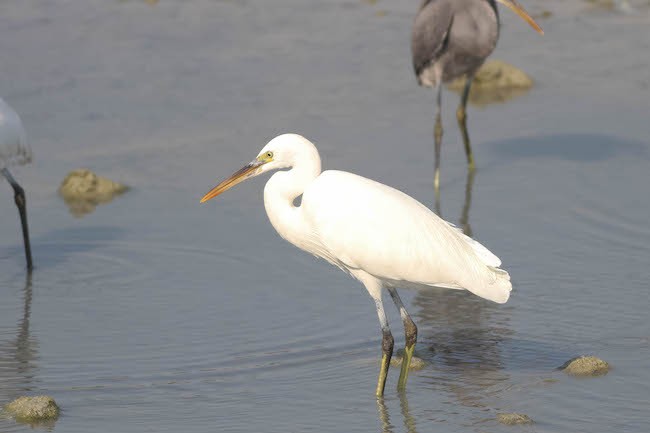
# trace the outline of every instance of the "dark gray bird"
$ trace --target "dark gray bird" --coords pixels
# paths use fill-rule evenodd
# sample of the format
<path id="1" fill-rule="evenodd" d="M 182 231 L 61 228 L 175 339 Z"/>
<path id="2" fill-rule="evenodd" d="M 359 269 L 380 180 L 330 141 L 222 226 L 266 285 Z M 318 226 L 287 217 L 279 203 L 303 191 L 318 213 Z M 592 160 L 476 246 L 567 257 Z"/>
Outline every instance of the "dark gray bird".
<path id="1" fill-rule="evenodd" d="M 435 159 L 434 185 L 437 197 L 439 193 L 439 165 L 442 134 L 441 111 L 441 84 L 452 80 L 466 74 L 467 78 L 457 113 L 457 118 L 463 138 L 469 169 L 474 170 L 474 162 L 466 126 L 466 105 L 473 77 L 478 69 L 495 48 L 499 35 L 499 16 L 495 0 L 422 0 L 412 31 L 412 50 L 413 64 L 418 83 L 423 86 L 436 88 L 437 94 L 437 107 L 434 133 Z M 515 0 L 496 0 L 514 11 L 542 35 L 542 29 Z"/>
<path id="2" fill-rule="evenodd" d="M 7 104 L 0 97 L 0 172 L 7 180 L 14 190 L 14 199 L 18 209 L 22 226 L 23 238 L 28 271 L 32 271 L 32 260 L 27 219 L 26 202 L 25 194 L 23 189 L 17 182 L 9 171 L 9 166 L 16 165 L 24 165 L 31 161 L 31 151 L 26 141 L 24 128 L 21 120 L 17 113 Z"/>

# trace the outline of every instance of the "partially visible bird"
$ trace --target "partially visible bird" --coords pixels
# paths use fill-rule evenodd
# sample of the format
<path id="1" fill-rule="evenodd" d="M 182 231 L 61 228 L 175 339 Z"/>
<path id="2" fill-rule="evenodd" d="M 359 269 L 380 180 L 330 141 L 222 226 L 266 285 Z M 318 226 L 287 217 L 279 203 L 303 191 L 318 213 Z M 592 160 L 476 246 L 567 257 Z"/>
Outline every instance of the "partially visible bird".
<path id="1" fill-rule="evenodd" d="M 14 199 L 19 212 L 22 228 L 24 246 L 28 272 L 32 270 L 32 260 L 28 226 L 25 194 L 23 189 L 14 178 L 10 172 L 9 167 L 15 165 L 23 165 L 31 162 L 32 155 L 29 147 L 26 141 L 25 131 L 21 120 L 17 113 L 3 100 L 0 97 L 0 172 L 7 180 L 14 190 Z"/>
<path id="2" fill-rule="evenodd" d="M 374 299 L 382 331 L 382 359 L 376 394 L 382 396 L 394 343 L 382 302 L 382 289 L 386 289 L 398 308 L 405 328 L 406 343 L 405 354 L 398 383 L 400 390 L 405 388 L 411 359 L 417 339 L 417 329 L 396 291 L 397 287 L 426 290 L 436 287 L 467 290 L 483 298 L 499 303 L 507 302 L 512 287 L 508 273 L 500 268 L 501 261 L 481 244 L 464 235 L 460 229 L 443 220 L 422 204 L 404 193 L 385 185 L 351 173 L 340 171 L 321 171 L 321 161 L 316 146 L 303 137 L 293 134 L 284 134 L 273 139 L 262 149 L 255 159 L 212 189 L 201 200 L 202 204 L 243 181 L 271 170 L 287 169 L 274 174 L 264 187 L 264 204 L 271 223 L 280 236 L 299 248 L 327 261 L 359 280 Z M 293 201 L 302 195 L 301 203 L 297 207 Z"/>
<path id="3" fill-rule="evenodd" d="M 473 78 L 476 72 L 496 46 L 499 35 L 499 16 L 495 0 L 423 0 L 413 23 L 411 47 L 414 72 L 420 85 L 435 88 L 437 92 L 434 134 L 435 150 L 434 186 L 437 197 L 439 193 L 440 173 L 440 151 L 443 131 L 441 120 L 441 84 L 466 75 L 466 82 L 456 114 L 463 138 L 469 169 L 474 170 L 474 161 L 466 125 L 466 105 Z M 496 0 L 514 11 L 530 24 L 534 29 L 543 34 L 541 28 L 516 0 Z"/>

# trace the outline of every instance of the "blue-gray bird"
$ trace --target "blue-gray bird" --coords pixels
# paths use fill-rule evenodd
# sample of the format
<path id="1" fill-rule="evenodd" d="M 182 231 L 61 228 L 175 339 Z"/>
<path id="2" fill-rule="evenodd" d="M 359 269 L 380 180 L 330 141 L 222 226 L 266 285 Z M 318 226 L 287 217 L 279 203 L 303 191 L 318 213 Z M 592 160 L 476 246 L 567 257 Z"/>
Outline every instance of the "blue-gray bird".
<path id="1" fill-rule="evenodd" d="M 474 169 L 474 162 L 466 126 L 466 105 L 473 77 L 478 69 L 495 48 L 499 35 L 499 16 L 495 0 L 423 0 L 413 25 L 411 46 L 414 69 L 419 85 L 436 88 L 437 94 L 437 106 L 434 132 L 435 156 L 434 189 L 438 198 L 440 176 L 439 165 L 442 134 L 441 111 L 441 84 L 466 75 L 466 82 L 457 112 L 457 118 L 462 134 L 470 172 Z M 511 9 L 531 25 L 539 33 L 544 34 L 541 28 L 516 0 L 496 0 Z"/>
<path id="2" fill-rule="evenodd" d="M 24 128 L 21 120 L 17 113 L 7 104 L 0 97 L 0 174 L 5 177 L 14 190 L 14 199 L 19 212 L 22 228 L 25 253 L 28 271 L 32 271 L 32 259 L 27 220 L 26 201 L 24 190 L 13 177 L 9 170 L 9 166 L 26 164 L 30 162 L 32 156 L 31 151 L 26 141 Z"/>

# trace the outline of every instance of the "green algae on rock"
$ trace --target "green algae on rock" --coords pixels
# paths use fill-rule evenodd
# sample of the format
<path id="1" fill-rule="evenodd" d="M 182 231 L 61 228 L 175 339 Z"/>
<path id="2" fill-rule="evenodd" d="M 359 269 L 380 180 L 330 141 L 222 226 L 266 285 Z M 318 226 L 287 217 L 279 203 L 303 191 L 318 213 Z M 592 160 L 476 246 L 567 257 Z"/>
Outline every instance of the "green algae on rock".
<path id="1" fill-rule="evenodd" d="M 533 420 L 527 415 L 519 413 L 498 413 L 497 416 L 497 420 L 501 423 L 507 425 L 513 425 L 532 424 Z"/>
<path id="2" fill-rule="evenodd" d="M 4 406 L 4 410 L 18 421 L 27 423 L 43 421 L 54 420 L 59 416 L 60 409 L 53 398 L 45 395 L 29 397 L 25 396 L 16 399 L 10 403 Z"/>
<path id="3" fill-rule="evenodd" d="M 607 374 L 611 366 L 605 361 L 599 358 L 592 356 L 579 356 L 568 361 L 559 368 L 568 374 L 574 376 L 584 377 L 595 376 L 599 376 Z"/>
<path id="4" fill-rule="evenodd" d="M 116 196 L 121 194 L 128 190 L 127 186 L 121 184 L 100 176 L 87 169 L 76 169 L 66 175 L 59 188 L 59 193 L 67 204 L 72 214 L 79 217 L 92 212 L 98 204 L 108 203 Z"/>
<path id="5" fill-rule="evenodd" d="M 488 60 L 481 67 L 476 74 L 472 83 L 469 98 L 469 102 L 475 105 L 482 106 L 497 102 L 504 102 L 525 93 L 532 87 L 534 83 L 531 77 L 521 70 L 504 62 L 497 60 Z M 461 93 L 465 85 L 466 76 L 463 76 L 448 83 L 447 87 L 451 90 L 457 93 Z"/>

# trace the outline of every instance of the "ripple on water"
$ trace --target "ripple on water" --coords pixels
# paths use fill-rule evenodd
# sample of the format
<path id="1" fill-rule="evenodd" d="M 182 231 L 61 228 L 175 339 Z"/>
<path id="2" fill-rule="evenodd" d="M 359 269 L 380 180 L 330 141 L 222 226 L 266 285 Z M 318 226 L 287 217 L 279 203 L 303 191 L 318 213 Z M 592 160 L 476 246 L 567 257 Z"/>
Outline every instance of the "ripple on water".
<path id="1" fill-rule="evenodd" d="M 264 314 L 285 314 L 287 293 L 263 297 L 264 308 L 260 309 L 260 291 L 287 277 L 284 272 L 267 276 L 272 281 L 261 281 L 247 270 L 262 264 L 248 257 L 216 249 L 194 248 L 158 242 L 138 242 L 127 240 L 74 240 L 67 241 L 39 241 L 39 271 L 34 274 L 31 334 L 36 334 L 39 342 L 33 354 L 22 361 L 32 366 L 41 385 L 63 402 L 64 408 L 79 415 L 82 408 L 88 409 L 87 420 L 109 410 L 103 407 L 138 403 L 139 416 L 156 416 L 176 398 L 185 400 L 208 399 L 211 405 L 224 404 L 236 411 L 244 409 L 253 394 L 258 401 L 276 398 L 264 389 L 293 389 L 297 381 L 315 390 L 325 386 L 352 391 L 360 385 L 340 373 L 347 368 L 367 369 L 374 378 L 377 365 L 358 364 L 371 353 L 378 354 L 379 344 L 376 333 L 365 335 L 366 339 L 350 338 L 346 320 L 335 326 L 313 323 L 309 310 L 297 308 L 288 319 L 271 321 Z M 16 389 L 30 382 L 26 375 L 17 371 Z M 213 411 L 181 415 L 211 420 Z M 15 337 L 19 330 L 2 327 L 0 336 Z M 43 359 L 40 352 L 47 353 L 47 359 Z M 256 381 L 266 386 L 255 387 Z"/>

